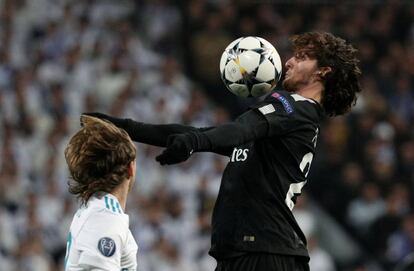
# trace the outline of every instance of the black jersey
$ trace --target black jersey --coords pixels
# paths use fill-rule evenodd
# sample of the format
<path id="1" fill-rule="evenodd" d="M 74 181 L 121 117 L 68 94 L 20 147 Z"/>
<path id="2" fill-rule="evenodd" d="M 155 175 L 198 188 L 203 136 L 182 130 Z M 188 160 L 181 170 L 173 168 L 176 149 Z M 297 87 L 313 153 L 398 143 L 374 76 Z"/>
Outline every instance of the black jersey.
<path id="1" fill-rule="evenodd" d="M 212 220 L 212 244 L 209 254 L 218 259 L 235 256 L 250 252 L 260 252 L 309 257 L 306 247 L 306 238 L 297 223 L 291 211 L 297 198 L 306 182 L 306 178 L 314 154 L 322 110 L 318 103 L 302 96 L 284 91 L 275 91 L 270 94 L 261 102 L 254 106 L 251 110 L 256 110 L 265 117 L 269 125 L 267 137 L 244 144 L 235 148 L 231 154 L 229 162 L 223 174 L 219 194 L 214 208 Z M 242 115 L 235 121 L 242 123 L 247 121 Z"/>

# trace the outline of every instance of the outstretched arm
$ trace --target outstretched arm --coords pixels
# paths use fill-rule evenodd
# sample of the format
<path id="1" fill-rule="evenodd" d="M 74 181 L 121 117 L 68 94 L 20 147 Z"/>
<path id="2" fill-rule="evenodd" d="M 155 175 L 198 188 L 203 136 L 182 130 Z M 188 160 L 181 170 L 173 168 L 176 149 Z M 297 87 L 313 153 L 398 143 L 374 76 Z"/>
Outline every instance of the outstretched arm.
<path id="1" fill-rule="evenodd" d="M 265 137 L 267 135 L 269 127 L 268 123 L 264 117 L 255 110 L 250 110 L 241 116 L 238 121 L 229 123 L 203 131 L 192 131 L 185 133 L 176 135 L 172 135 L 168 138 L 167 147 L 156 159 L 161 164 L 175 164 L 187 160 L 193 152 L 216 152 L 217 150 L 224 149 L 230 150 L 245 143 Z"/>
<path id="2" fill-rule="evenodd" d="M 82 115 L 87 115 L 107 120 L 114 124 L 116 126 L 125 130 L 133 141 L 160 147 L 166 147 L 168 142 L 168 136 L 174 135 L 193 132 L 194 133 L 207 131 L 215 127 L 197 128 L 192 126 L 177 124 L 151 124 L 135 121 L 131 119 L 118 118 L 101 113 L 93 112 L 95 113 L 85 113 Z M 214 152 L 223 155 L 229 155 L 232 150 L 222 149 L 218 149 Z M 82 123 L 82 117 L 81 120 Z"/>

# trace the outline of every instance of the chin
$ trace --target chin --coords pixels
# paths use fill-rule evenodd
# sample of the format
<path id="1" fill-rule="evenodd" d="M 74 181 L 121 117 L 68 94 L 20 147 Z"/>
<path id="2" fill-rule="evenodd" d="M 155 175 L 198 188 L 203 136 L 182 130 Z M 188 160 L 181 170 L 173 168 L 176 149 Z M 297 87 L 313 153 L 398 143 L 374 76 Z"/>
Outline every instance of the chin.
<path id="1" fill-rule="evenodd" d="M 282 85 L 285 91 L 291 92 L 295 92 L 295 88 L 288 79 L 284 79 L 286 80 L 283 80 Z"/>

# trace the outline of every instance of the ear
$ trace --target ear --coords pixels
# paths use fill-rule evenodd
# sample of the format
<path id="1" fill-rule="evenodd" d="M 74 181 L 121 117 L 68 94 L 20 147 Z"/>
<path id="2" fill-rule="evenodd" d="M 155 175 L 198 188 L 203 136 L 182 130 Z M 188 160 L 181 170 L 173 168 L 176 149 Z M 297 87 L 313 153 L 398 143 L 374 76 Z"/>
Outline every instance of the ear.
<path id="1" fill-rule="evenodd" d="M 332 72 L 332 68 L 330 67 L 320 67 L 318 70 L 317 74 L 321 79 L 325 77 L 327 74 Z"/>
<path id="2" fill-rule="evenodd" d="M 135 176 L 136 172 L 136 161 L 134 158 L 134 160 L 130 162 L 127 169 L 129 177 L 131 177 Z"/>

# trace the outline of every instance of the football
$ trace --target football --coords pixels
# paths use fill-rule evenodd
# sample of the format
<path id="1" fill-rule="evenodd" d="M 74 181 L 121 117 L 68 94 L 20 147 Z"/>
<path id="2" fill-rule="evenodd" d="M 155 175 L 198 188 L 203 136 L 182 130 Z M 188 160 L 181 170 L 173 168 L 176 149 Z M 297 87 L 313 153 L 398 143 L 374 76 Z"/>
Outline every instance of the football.
<path id="1" fill-rule="evenodd" d="M 269 92 L 275 87 L 281 76 L 282 72 L 282 66 L 280 57 L 277 51 L 271 43 L 264 39 L 259 37 L 248 36 L 239 38 L 230 43 L 225 49 L 220 60 L 220 71 L 221 77 L 228 90 L 234 94 L 241 97 L 256 97 L 261 96 Z"/>

